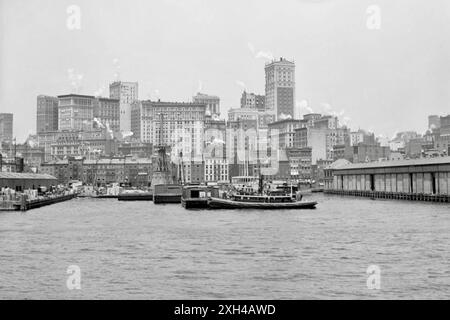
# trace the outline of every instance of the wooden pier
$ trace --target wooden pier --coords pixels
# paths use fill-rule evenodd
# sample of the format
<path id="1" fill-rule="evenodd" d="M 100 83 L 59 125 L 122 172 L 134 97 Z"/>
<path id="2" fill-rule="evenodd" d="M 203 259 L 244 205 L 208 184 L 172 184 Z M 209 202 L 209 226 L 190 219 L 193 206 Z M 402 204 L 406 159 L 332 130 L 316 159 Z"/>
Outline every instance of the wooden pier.
<path id="1" fill-rule="evenodd" d="M 365 197 L 375 199 L 386 199 L 399 200 L 420 201 L 437 202 L 446 203 L 450 203 L 450 196 L 446 195 L 421 194 L 415 193 L 407 193 L 385 192 L 367 191 L 345 190 L 326 190 L 325 193 L 330 194 L 346 196 L 361 197 Z"/>
<path id="2" fill-rule="evenodd" d="M 325 169 L 325 193 L 347 196 L 366 197 L 374 199 L 387 199 L 417 201 L 439 202 L 446 203 L 450 203 L 450 157 L 441 157 L 437 158 L 428 158 L 409 160 L 385 161 L 366 163 L 358 163 L 356 164 L 337 162 Z"/>
<path id="3" fill-rule="evenodd" d="M 25 211 L 45 206 L 61 202 L 70 200 L 78 196 L 74 193 L 70 194 L 50 196 L 43 198 L 31 200 L 26 199 L 25 195 L 20 195 L 18 200 L 3 200 L 0 206 L 0 211 Z"/>

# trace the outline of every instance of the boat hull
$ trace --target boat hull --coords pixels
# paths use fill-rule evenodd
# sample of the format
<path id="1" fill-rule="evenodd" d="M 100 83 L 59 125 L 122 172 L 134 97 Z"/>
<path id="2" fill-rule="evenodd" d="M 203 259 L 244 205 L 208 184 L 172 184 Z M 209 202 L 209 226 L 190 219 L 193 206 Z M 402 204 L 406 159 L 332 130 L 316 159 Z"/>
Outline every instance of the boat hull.
<path id="1" fill-rule="evenodd" d="M 206 199 L 181 199 L 182 206 L 186 209 L 205 209 L 209 207 L 208 204 L 208 200 Z"/>
<path id="2" fill-rule="evenodd" d="M 116 198 L 116 199 L 120 196 L 116 195 L 99 195 L 97 196 L 96 197 L 96 198 L 103 199 L 111 199 Z"/>
<path id="3" fill-rule="evenodd" d="M 140 193 L 136 194 L 121 194 L 118 196 L 118 200 L 121 201 L 152 201 L 153 199 L 153 194 L 149 193 L 144 193 L 138 194 Z"/>
<path id="4" fill-rule="evenodd" d="M 211 198 L 208 202 L 209 208 L 214 209 L 315 209 L 317 202 L 312 201 L 310 202 L 305 201 L 272 203 L 250 202 L 236 201 L 225 199 L 215 198 Z"/>
<path id="5" fill-rule="evenodd" d="M 153 196 L 153 201 L 155 204 L 174 203 L 178 203 L 178 205 L 181 201 L 181 194 L 159 194 Z"/>

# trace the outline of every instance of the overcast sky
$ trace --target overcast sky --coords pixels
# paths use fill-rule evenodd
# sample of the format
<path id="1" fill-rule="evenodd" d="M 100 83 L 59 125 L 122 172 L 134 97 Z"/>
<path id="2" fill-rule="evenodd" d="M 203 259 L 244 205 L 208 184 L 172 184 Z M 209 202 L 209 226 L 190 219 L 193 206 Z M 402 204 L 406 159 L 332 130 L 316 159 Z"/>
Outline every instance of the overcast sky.
<path id="1" fill-rule="evenodd" d="M 14 112 L 14 133 L 20 141 L 35 130 L 36 96 L 40 94 L 57 95 L 73 92 L 108 96 L 108 86 L 114 79 L 139 82 L 140 99 L 157 98 L 172 101 L 190 101 L 197 91 L 221 96 L 222 118 L 230 107 L 239 107 L 243 87 L 252 92 L 264 94 L 264 63 L 272 56 L 294 59 L 296 64 L 296 99 L 303 113 L 311 111 L 337 114 L 354 129 L 363 128 L 391 137 L 396 131 L 412 129 L 421 132 L 426 130 L 428 114 L 450 114 L 450 0 L 328 0 L 242 1 L 186 0 L 182 1 L 128 0 L 0 0 L 0 112 Z M 77 5 L 81 10 L 81 29 L 70 30 L 67 26 L 69 5 Z M 380 20 L 373 20 L 376 14 L 367 8 L 374 5 L 381 10 Z"/>

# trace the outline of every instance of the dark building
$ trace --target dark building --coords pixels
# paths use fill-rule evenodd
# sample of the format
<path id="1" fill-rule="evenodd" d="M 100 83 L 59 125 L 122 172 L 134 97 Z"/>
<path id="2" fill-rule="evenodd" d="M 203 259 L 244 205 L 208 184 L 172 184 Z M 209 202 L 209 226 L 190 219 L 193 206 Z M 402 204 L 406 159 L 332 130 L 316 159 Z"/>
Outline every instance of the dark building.
<path id="1" fill-rule="evenodd" d="M 13 139 L 13 114 L 11 113 L 0 113 L 0 143 L 3 142 L 11 142 Z"/>
<path id="2" fill-rule="evenodd" d="M 57 131 L 58 129 L 58 98 L 50 96 L 43 95 L 39 95 L 37 98 L 36 129 L 37 133 Z"/>
<path id="3" fill-rule="evenodd" d="M 450 115 L 446 115 L 448 116 L 441 116 L 440 119 L 440 128 L 450 128 Z"/>

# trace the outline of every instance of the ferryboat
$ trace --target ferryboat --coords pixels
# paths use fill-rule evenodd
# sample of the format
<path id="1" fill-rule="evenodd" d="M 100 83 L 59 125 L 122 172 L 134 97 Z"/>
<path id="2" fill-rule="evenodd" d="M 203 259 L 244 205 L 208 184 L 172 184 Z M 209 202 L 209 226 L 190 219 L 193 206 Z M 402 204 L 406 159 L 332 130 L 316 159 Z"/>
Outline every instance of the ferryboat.
<path id="1" fill-rule="evenodd" d="M 208 200 L 212 193 L 209 191 L 207 186 L 190 186 L 184 186 L 182 190 L 182 194 L 181 201 L 182 206 L 187 209 L 194 209 L 192 208 L 204 209 L 208 208 Z"/>
<path id="2" fill-rule="evenodd" d="M 236 194 L 231 196 L 228 199 L 212 197 L 208 200 L 208 207 L 212 209 L 315 209 L 317 204 L 315 201 L 304 201 L 294 198 L 290 195 L 254 195 Z"/>

